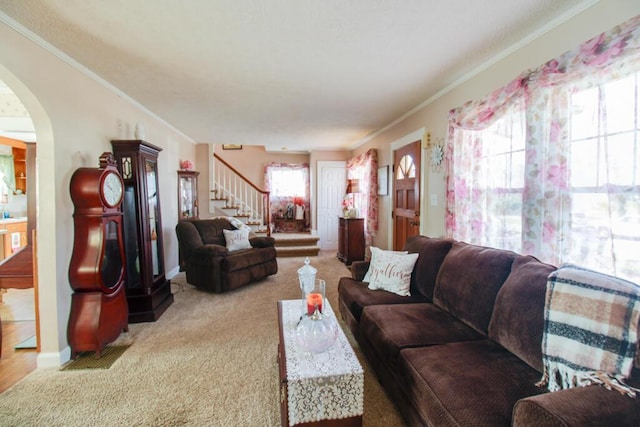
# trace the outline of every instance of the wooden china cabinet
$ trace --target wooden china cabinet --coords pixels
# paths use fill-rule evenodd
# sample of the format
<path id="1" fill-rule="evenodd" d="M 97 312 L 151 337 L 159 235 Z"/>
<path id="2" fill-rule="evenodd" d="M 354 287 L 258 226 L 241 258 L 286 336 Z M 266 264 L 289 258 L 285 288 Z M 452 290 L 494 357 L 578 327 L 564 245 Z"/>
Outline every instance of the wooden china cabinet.
<path id="1" fill-rule="evenodd" d="M 179 220 L 185 220 L 198 219 L 199 215 L 198 192 L 197 183 L 199 172 L 182 170 L 177 172 L 178 176 L 178 208 Z"/>
<path id="2" fill-rule="evenodd" d="M 163 239 L 158 179 L 158 155 L 162 149 L 142 140 L 113 140 L 111 142 L 118 167 L 124 183 L 123 212 L 124 239 L 126 258 L 126 290 L 129 309 L 129 323 L 156 321 L 173 302 L 170 284 L 165 275 Z"/>

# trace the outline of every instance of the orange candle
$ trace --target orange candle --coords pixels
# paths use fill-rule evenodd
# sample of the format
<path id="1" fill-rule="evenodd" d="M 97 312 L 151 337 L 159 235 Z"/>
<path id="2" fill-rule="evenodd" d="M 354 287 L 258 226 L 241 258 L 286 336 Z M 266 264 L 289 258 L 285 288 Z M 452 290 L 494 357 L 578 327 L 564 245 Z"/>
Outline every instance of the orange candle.
<path id="1" fill-rule="evenodd" d="M 322 295 L 319 293 L 311 293 L 306 296 L 307 307 L 307 311 L 308 315 L 312 315 L 314 313 L 316 306 L 321 313 L 322 311 L 322 306 L 323 302 L 322 299 Z"/>

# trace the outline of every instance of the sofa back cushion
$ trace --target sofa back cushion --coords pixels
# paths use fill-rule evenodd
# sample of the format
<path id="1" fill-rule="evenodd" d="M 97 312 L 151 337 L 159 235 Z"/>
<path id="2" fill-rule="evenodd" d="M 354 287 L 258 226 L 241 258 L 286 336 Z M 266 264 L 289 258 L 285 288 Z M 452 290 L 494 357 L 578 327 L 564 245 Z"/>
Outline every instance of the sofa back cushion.
<path id="1" fill-rule="evenodd" d="M 404 249 L 410 253 L 419 253 L 418 259 L 414 267 L 411 279 L 411 295 L 421 295 L 432 301 L 437 276 L 443 261 L 455 241 L 451 239 L 431 238 L 424 236 L 414 236 L 408 238 L 406 243 Z"/>
<path id="2" fill-rule="evenodd" d="M 227 220 L 222 218 L 214 218 L 212 219 L 193 220 L 192 222 L 198 231 L 204 244 L 215 244 L 223 246 L 226 246 L 226 242 L 224 238 L 223 231 L 224 229 L 229 230 L 233 230 L 237 229 Z"/>
<path id="3" fill-rule="evenodd" d="M 493 315 L 489 327 L 489 337 L 500 344 L 535 369 L 542 372 L 542 336 L 544 324 L 544 312 L 547 276 L 557 269 L 554 266 L 542 263 L 532 256 L 518 256 L 515 260 L 510 274 L 498 293 L 494 307 Z"/>
<path id="4" fill-rule="evenodd" d="M 455 242 L 446 256 L 438 274 L 434 291 L 434 302 L 468 325 L 480 332 L 487 334 L 497 293 L 510 273 L 512 264 L 517 255 L 510 251 L 484 247 L 460 242 Z"/>

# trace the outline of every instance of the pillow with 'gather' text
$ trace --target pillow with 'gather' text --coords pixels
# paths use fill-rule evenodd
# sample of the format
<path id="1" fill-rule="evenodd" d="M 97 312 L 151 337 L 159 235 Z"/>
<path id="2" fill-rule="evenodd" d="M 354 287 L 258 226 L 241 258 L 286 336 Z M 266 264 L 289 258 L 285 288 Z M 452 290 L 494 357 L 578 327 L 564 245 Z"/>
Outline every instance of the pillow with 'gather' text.
<path id="1" fill-rule="evenodd" d="M 250 229 L 246 228 L 242 228 L 238 230 L 228 230 L 224 229 L 223 231 L 227 249 L 231 252 L 244 249 L 249 249 L 252 247 L 250 243 L 248 238 Z"/>
<path id="2" fill-rule="evenodd" d="M 372 256 L 369 263 L 369 268 L 361 282 L 369 283 L 371 280 L 372 269 L 370 267 L 374 260 L 374 257 L 378 257 L 381 251 L 384 254 L 408 254 L 408 251 L 398 251 L 386 250 L 382 250 L 376 247 L 370 247 L 371 252 Z"/>
<path id="3" fill-rule="evenodd" d="M 404 252 L 385 251 L 375 247 L 370 247 L 372 256 L 368 270 L 362 282 L 368 282 L 368 288 L 374 290 L 379 289 L 388 291 L 403 296 L 410 296 L 410 286 L 411 274 L 418 257 L 418 253 L 409 254 Z"/>

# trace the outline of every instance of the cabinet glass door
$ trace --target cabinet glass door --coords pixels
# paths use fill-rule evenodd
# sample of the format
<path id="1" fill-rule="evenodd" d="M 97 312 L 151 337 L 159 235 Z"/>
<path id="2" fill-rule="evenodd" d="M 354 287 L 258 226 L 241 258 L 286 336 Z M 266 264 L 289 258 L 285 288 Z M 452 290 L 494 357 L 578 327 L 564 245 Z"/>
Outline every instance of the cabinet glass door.
<path id="1" fill-rule="evenodd" d="M 161 262 L 159 250 L 158 240 L 159 224 L 157 180 L 156 162 L 148 159 L 145 159 L 145 168 L 147 185 L 149 225 L 149 232 L 151 248 L 152 272 L 154 277 L 161 273 Z"/>
<path id="2" fill-rule="evenodd" d="M 188 218 L 194 216 L 193 195 L 192 180 L 188 177 L 180 177 L 180 189 L 181 205 L 180 214 L 182 218 Z"/>
<path id="3" fill-rule="evenodd" d="M 199 215 L 197 192 L 197 178 L 200 172 L 192 171 L 178 171 L 178 197 L 179 219 L 181 220 L 198 219 Z"/>

